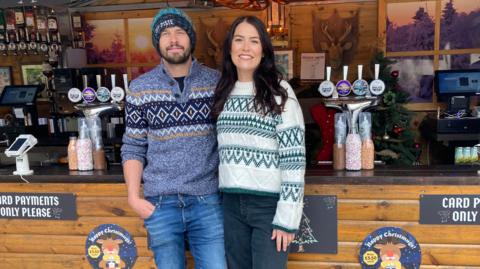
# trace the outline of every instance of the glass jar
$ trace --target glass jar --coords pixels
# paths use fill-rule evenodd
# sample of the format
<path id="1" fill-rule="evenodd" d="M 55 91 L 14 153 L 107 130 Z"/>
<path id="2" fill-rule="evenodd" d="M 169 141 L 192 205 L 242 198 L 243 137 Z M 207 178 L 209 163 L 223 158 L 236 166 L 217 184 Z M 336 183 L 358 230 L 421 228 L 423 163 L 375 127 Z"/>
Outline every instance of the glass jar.
<path id="1" fill-rule="evenodd" d="M 67 149 L 68 160 L 68 164 L 69 170 L 77 170 L 78 168 L 77 149 L 77 137 L 75 134 L 71 134 L 69 139 L 69 143 Z"/>
<path id="2" fill-rule="evenodd" d="M 83 171 L 92 170 L 93 168 L 92 145 L 92 143 L 90 139 L 89 130 L 86 119 L 84 118 L 78 118 L 78 125 L 79 137 L 76 144 L 77 146 L 77 150 L 78 170 Z"/>
<path id="3" fill-rule="evenodd" d="M 346 115 L 345 113 L 335 113 L 335 132 L 333 148 L 333 170 L 345 170 L 345 143 L 347 130 Z"/>

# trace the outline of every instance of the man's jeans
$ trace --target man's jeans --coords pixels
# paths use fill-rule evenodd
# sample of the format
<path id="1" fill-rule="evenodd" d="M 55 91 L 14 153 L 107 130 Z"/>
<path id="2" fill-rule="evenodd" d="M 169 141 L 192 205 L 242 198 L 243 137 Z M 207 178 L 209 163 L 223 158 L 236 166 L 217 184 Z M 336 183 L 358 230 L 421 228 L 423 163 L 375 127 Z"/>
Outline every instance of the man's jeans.
<path id="1" fill-rule="evenodd" d="M 149 247 L 153 251 L 156 265 L 160 269 L 184 269 L 186 264 L 185 255 L 185 239 L 188 240 L 191 253 L 194 259 L 196 269 L 226 269 L 225 253 L 224 246 L 223 213 L 221 199 L 218 194 L 205 195 L 201 196 L 187 195 L 177 194 L 179 195 L 167 195 L 155 197 L 147 197 L 146 199 L 155 205 L 155 211 L 149 218 L 145 219 L 145 226 L 147 230 Z"/>
<path id="2" fill-rule="evenodd" d="M 244 194 L 223 193 L 224 209 L 225 242 L 227 257 L 228 269 L 279 269 L 286 268 L 288 258 L 289 246 L 286 253 L 283 251 L 277 252 L 276 247 L 276 241 L 271 239 L 273 229 L 272 222 L 277 208 L 278 197 L 274 197 Z"/>

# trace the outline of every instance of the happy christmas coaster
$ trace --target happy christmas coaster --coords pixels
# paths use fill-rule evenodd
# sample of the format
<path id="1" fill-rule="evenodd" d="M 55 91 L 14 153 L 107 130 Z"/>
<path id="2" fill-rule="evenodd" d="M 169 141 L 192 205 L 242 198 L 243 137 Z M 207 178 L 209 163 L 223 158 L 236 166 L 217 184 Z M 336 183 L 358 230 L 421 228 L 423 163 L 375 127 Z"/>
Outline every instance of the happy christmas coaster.
<path id="1" fill-rule="evenodd" d="M 102 224 L 91 231 L 87 237 L 86 246 L 86 252 L 87 258 L 91 265 L 94 269 L 107 268 L 119 268 L 132 269 L 137 257 L 137 248 L 133 237 L 123 228 L 115 224 Z"/>
<path id="2" fill-rule="evenodd" d="M 420 268 L 421 260 L 421 249 L 415 238 L 409 233 L 401 228 L 393 227 L 382 227 L 368 235 L 363 242 L 360 248 L 359 260 L 363 269 L 376 269 L 380 268 L 391 269 L 416 269 Z"/>

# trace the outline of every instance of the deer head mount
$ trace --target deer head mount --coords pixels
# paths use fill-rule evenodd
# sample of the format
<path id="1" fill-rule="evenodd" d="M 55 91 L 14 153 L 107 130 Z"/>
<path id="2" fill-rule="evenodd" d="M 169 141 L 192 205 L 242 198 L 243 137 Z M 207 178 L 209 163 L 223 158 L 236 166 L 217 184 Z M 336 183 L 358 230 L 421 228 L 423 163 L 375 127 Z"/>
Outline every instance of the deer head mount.
<path id="1" fill-rule="evenodd" d="M 202 28 L 204 28 L 208 43 L 206 44 L 207 50 L 207 54 L 209 57 L 209 61 L 207 61 L 207 65 L 216 68 L 220 71 L 223 58 L 223 41 L 225 40 L 229 26 L 220 18 L 212 26 L 208 26 L 207 23 L 201 20 Z"/>
<path id="2" fill-rule="evenodd" d="M 251 11 L 257 11 L 266 9 L 270 4 L 272 0 L 216 0 L 214 2 L 221 5 L 234 9 L 239 9 Z M 288 3 L 288 1 L 278 0 L 273 0 L 274 1 L 280 3 L 280 4 L 284 4 Z"/>
<path id="3" fill-rule="evenodd" d="M 342 19 L 335 8 L 333 15 L 326 19 L 319 18 L 315 12 L 312 13 L 313 19 L 313 42 L 314 47 L 317 52 L 326 52 L 329 60 L 329 64 L 334 69 L 338 69 L 343 65 L 350 62 L 354 55 L 357 46 L 358 32 L 358 11 L 352 11 L 352 16 Z"/>

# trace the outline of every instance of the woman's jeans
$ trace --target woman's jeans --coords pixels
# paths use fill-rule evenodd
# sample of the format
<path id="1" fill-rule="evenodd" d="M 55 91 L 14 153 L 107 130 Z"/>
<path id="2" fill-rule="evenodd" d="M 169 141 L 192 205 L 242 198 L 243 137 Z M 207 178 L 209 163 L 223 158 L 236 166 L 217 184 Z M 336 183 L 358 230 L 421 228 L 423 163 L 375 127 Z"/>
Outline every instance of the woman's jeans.
<path id="1" fill-rule="evenodd" d="M 184 269 L 186 264 L 185 255 L 185 238 L 189 243 L 190 250 L 194 260 L 196 269 L 226 269 L 225 253 L 224 246 L 223 213 L 221 199 L 218 194 L 204 195 L 200 196 L 179 194 L 177 195 L 164 195 L 156 197 L 147 197 L 146 199 L 156 206 L 154 212 L 150 217 L 145 220 L 145 226 L 147 230 L 149 247 L 153 251 L 156 265 L 160 269 Z"/>
<path id="2" fill-rule="evenodd" d="M 256 195 L 224 193 L 223 197 L 224 213 L 225 241 L 225 247 L 227 255 L 227 263 L 229 269 L 279 269 L 286 268 L 288 257 L 289 247 L 286 252 L 276 250 L 276 240 L 271 240 L 272 232 L 273 228 L 272 223 L 277 207 L 278 197 L 260 196 Z"/>

